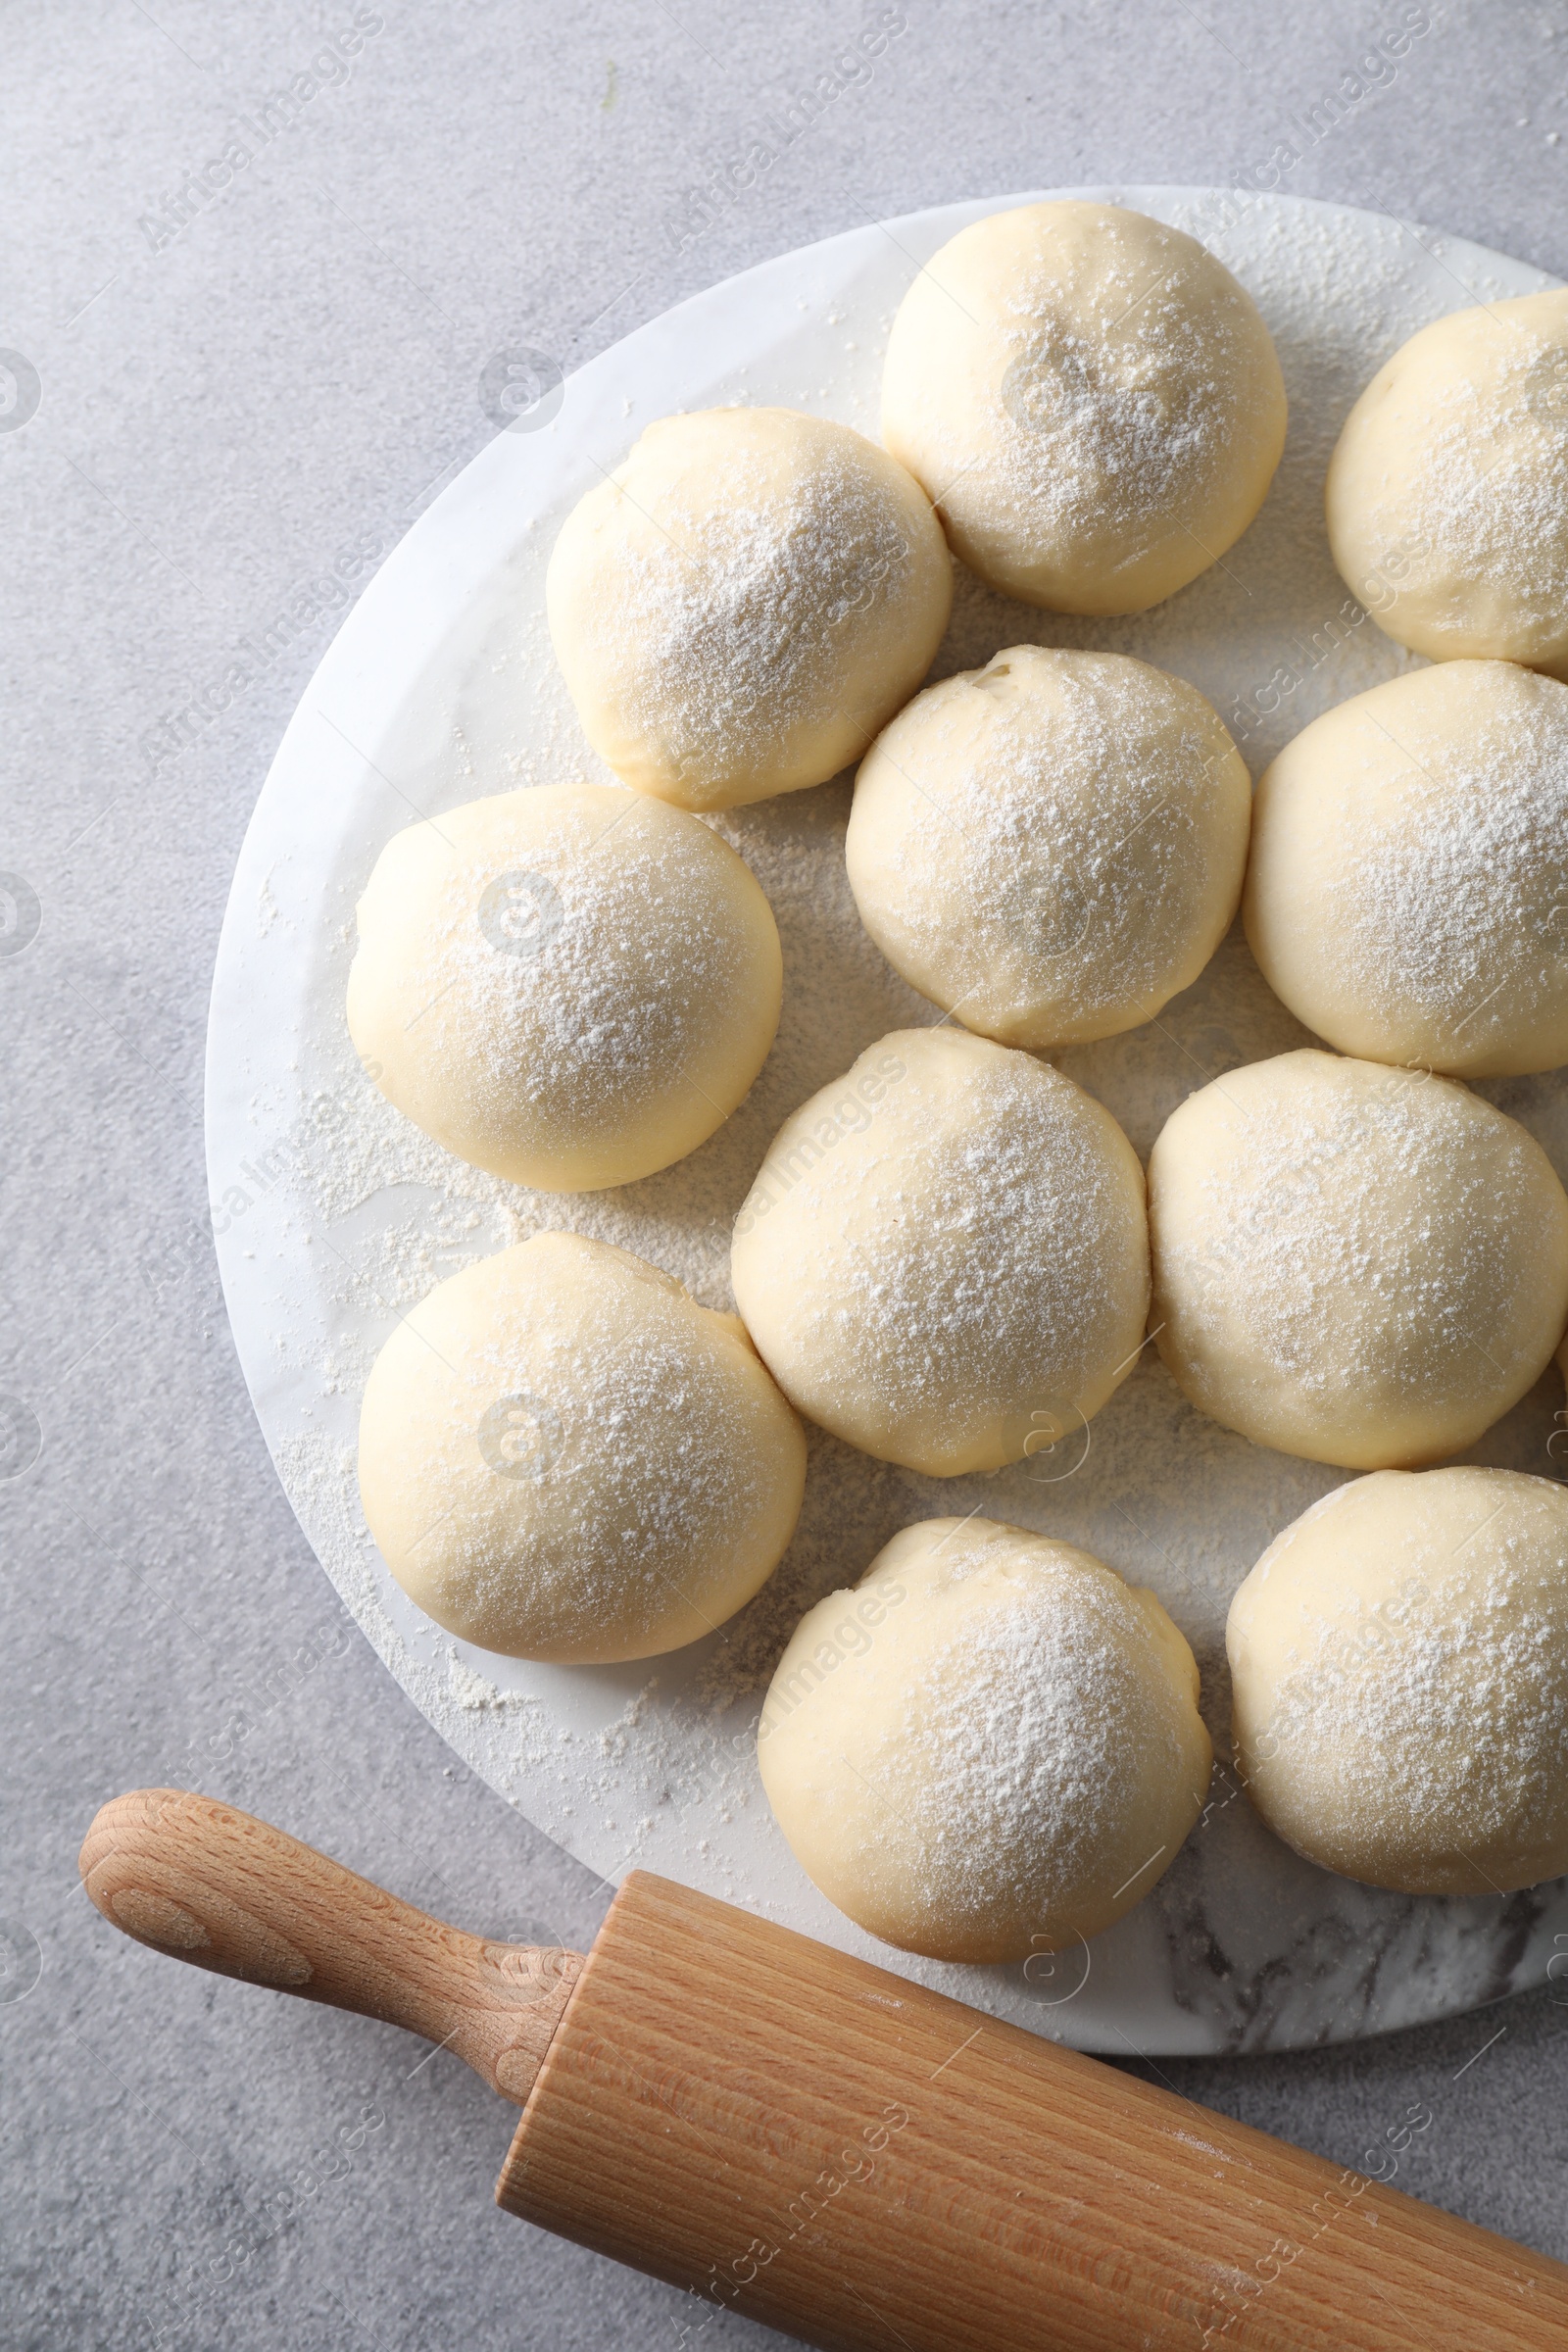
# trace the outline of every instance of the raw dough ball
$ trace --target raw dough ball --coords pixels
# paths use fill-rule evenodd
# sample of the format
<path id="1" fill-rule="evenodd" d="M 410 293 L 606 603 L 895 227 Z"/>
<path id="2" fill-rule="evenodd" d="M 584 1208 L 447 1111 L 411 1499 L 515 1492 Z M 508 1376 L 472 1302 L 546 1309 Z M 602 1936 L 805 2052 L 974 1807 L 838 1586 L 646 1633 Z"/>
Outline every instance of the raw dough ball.
<path id="1" fill-rule="evenodd" d="M 1467 1447 L 1535 1383 L 1559 1341 L 1568 1312 L 1568 1200 L 1540 1145 L 1519 1124 L 1453 1082 L 1305 1050 L 1227 1072 L 1179 1106 L 1154 1144 L 1149 1174 L 1157 1346 L 1190 1400 L 1227 1427 L 1287 1453 L 1359 1469 L 1425 1463 Z"/>
<path id="2" fill-rule="evenodd" d="M 1196 1707 L 1200 1680 L 1191 1649 L 1158 1601 L 1079 1548 L 990 1520 L 945 1518 L 907 1527 L 879 1553 L 856 1590 L 834 1592 L 804 1617 L 777 1669 L 760 1718 L 758 1752 L 764 1788 L 783 1834 L 808 1877 L 843 1911 L 884 1941 L 945 1961 L 1010 1962 L 1098 1934 L 1143 1898 L 1170 1864 L 1200 1811 L 1211 1771 L 1210 1740 Z"/>
<path id="3" fill-rule="evenodd" d="M 1129 1371 L 1143 1340 L 1150 1293 L 1143 1172 L 1114 1118 L 1066 1077 L 1025 1054 L 943 1027 L 891 1033 L 793 1115 L 776 1136 L 735 1227 L 731 1280 L 745 1324 L 785 1394 L 810 1418 L 866 1452 L 938 1477 L 999 1468 L 1079 1433 Z"/>
<path id="4" fill-rule="evenodd" d="M 1277 758 L 1258 786 L 1245 914 L 1252 950 L 1269 984 L 1303 1023 L 1345 1052 L 1475 1077 L 1539 1071 L 1568 1062 L 1568 686 L 1505 662 L 1461 661 L 1405 674 L 1353 698 L 1311 722 Z"/>
<path id="5" fill-rule="evenodd" d="M 1236 1592 L 1227 1624 L 1237 1759 L 1254 1804 L 1271 1829 L 1309 1860 L 1358 1881 L 1410 1893 L 1481 1894 L 1526 1887 L 1568 1871 L 1568 1494 L 1554 1482 L 1498 1469 L 1459 1467 L 1417 1475 L 1387 1470 L 1335 1490 L 1279 1536 Z"/>
<path id="6" fill-rule="evenodd" d="M 1199 976 L 1230 925 L 1242 888 L 1250 811 L 1250 773 L 1216 714 L 1192 686 L 1133 659 L 1022 645 L 924 691 L 885 729 L 859 769 L 847 842 L 848 872 L 862 921 L 903 977 L 973 1030 L 1018 1047 L 1036 1048 L 1103 1038 L 1142 1023 Z"/>
<path id="7" fill-rule="evenodd" d="M 1331 461 L 1326 483 L 1327 520 L 1334 558 L 1347 583 L 1395 641 L 1433 658 L 1497 657 L 1553 668 L 1568 662 L 1568 289 L 1555 289 L 1455 313 L 1418 332 L 1384 365 L 1351 409 Z"/>
<path id="8" fill-rule="evenodd" d="M 522 791 L 471 803 L 395 836 L 380 856 L 358 907 L 359 947 L 348 981 L 348 1021 L 356 1048 L 395 1105 L 456 1154 L 510 1180 L 553 1191 L 587 1191 L 640 1179 L 695 1151 L 742 1102 L 767 1055 L 779 1018 L 783 967 L 776 929 L 766 898 L 742 859 L 704 823 L 619 788 L 571 785 Z"/>
<path id="9" fill-rule="evenodd" d="M 803 1499 L 805 1436 L 733 1316 L 703 1309 L 674 1279 L 615 1247 L 567 1233 L 540 1233 L 438 1285 L 394 1330 L 373 1366 L 361 1409 L 360 1485 L 368 1524 L 393 1575 L 419 1607 L 451 1632 L 488 1650 L 568 1664 L 638 1659 L 687 1644 L 731 1615 L 758 1592 L 788 1544 Z"/>
<path id="10" fill-rule="evenodd" d="M 956 554 L 990 585 L 1039 607 L 1107 615 L 1142 611 L 1173 594 L 1225 554 L 1259 510 L 1284 447 L 1287 400 L 1277 360 L 1260 313 L 1228 270 L 1192 237 L 1126 209 L 1071 199 L 997 214 L 966 228 L 941 249 L 913 281 L 895 318 L 884 370 L 882 428 L 887 445 L 933 496 Z"/>
<path id="11" fill-rule="evenodd" d="M 922 490 L 886 452 L 847 426 L 782 409 L 725 409 L 670 417 L 649 427 L 613 475 L 588 492 L 564 522 L 546 576 L 549 624 L 558 659 L 590 743 L 626 783 L 688 808 L 714 809 L 823 782 L 856 758 L 919 684 L 940 644 L 951 610 L 954 576 L 941 529 Z"/>

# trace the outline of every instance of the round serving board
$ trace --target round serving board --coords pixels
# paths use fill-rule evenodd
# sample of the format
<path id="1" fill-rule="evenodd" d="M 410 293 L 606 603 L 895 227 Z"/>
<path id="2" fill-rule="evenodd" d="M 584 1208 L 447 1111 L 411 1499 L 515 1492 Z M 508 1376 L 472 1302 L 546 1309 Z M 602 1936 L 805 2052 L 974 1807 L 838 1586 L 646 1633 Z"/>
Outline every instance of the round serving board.
<path id="1" fill-rule="evenodd" d="M 359 1395 L 392 1324 L 440 1278 L 542 1227 L 613 1240 L 681 1277 L 706 1304 L 728 1306 L 728 1231 L 769 1139 L 789 1112 L 885 1031 L 938 1017 L 884 963 L 859 926 L 843 873 L 848 779 L 717 819 L 769 893 L 784 945 L 786 1006 L 775 1050 L 750 1098 L 699 1153 L 642 1184 L 589 1197 L 532 1195 L 464 1166 L 398 1117 L 359 1069 L 343 1020 L 356 900 L 383 844 L 402 826 L 483 794 L 605 771 L 585 744 L 551 657 L 543 616 L 544 564 L 561 519 L 657 416 L 735 401 L 791 405 L 875 432 L 881 356 L 894 310 L 921 262 L 963 224 L 1031 195 L 940 208 L 841 236 L 752 270 L 641 328 L 516 417 L 423 513 L 349 614 L 289 725 L 249 826 L 226 913 L 214 983 L 207 1060 L 208 1157 L 218 1252 L 237 1348 L 264 1434 L 300 1521 L 346 1605 L 415 1702 L 472 1770 L 605 1878 L 642 1865 L 755 1909 L 1084 2048 L 1152 2054 L 1286 2047 L 1376 2032 L 1462 2009 L 1543 1980 L 1554 1949 L 1568 1948 L 1568 1884 L 1484 1900 L 1413 1899 L 1367 1889 L 1306 1865 L 1263 1831 L 1227 1770 L 1223 1626 L 1230 1593 L 1275 1533 L 1345 1474 L 1254 1447 L 1192 1411 L 1152 1350 L 1086 1433 L 1001 1475 L 937 1483 L 874 1461 L 814 1431 L 806 1506 L 792 1549 L 760 1596 L 716 1637 L 662 1661 L 593 1671 L 504 1660 L 456 1642 L 420 1615 L 390 1579 L 364 1527 L 354 1466 Z M 912 1519 L 976 1510 L 1063 1536 L 1157 1592 L 1198 1651 L 1220 1762 L 1206 1815 L 1151 1898 L 1089 1948 L 1010 1969 L 943 1968 L 876 1946 L 809 1886 L 774 1828 L 757 1774 L 752 1730 L 770 1670 L 804 1608 L 858 1577 L 883 1541 Z M 1447 311 L 1555 282 L 1510 259 L 1370 212 L 1220 190 L 1126 187 L 1075 191 L 1133 206 L 1200 236 L 1250 289 L 1274 333 L 1292 404 L 1287 453 L 1261 515 L 1224 561 L 1153 612 L 1104 622 L 1060 618 L 997 598 L 964 574 L 935 675 L 970 667 L 1022 641 L 1130 652 L 1189 678 L 1216 704 L 1254 772 L 1316 712 L 1411 664 L 1334 573 L 1321 519 L 1321 481 L 1343 416 L 1380 362 L 1416 328 Z M 1137 1032 L 1054 1057 L 1113 1110 L 1142 1153 L 1185 1095 L 1226 1069 L 1305 1041 L 1258 977 L 1238 930 L 1197 985 Z M 1468 1458 L 1545 1474 L 1561 1386 L 1553 1372 Z M 1568 1174 L 1568 1078 L 1548 1076 L 1480 1090 L 1527 1123 Z"/>

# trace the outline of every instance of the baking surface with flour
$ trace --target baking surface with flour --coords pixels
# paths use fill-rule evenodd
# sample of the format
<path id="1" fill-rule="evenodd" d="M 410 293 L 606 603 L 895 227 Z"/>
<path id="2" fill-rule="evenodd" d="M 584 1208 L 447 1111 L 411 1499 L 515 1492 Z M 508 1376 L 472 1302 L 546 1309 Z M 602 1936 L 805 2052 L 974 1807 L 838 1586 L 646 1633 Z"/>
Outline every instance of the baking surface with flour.
<path id="1" fill-rule="evenodd" d="M 342 1014 L 356 902 L 385 842 L 420 812 L 599 770 L 554 665 L 544 615 L 544 568 L 564 514 L 658 416 L 735 401 L 808 410 L 875 434 L 884 338 L 916 266 L 967 221 L 1027 196 L 998 195 L 793 255 L 699 299 L 584 368 L 546 430 L 504 434 L 440 498 L 362 600 L 290 728 L 239 862 L 215 987 L 208 1100 L 211 1187 L 225 1290 L 246 1377 L 291 1500 L 338 1590 L 404 1688 L 473 1770 L 600 1873 L 652 1867 L 889 1963 L 802 1878 L 771 1820 L 756 1772 L 756 1724 L 764 1690 L 802 1615 L 854 1581 L 901 1527 L 973 1511 L 1076 1544 L 1157 1595 L 1195 1650 L 1220 1764 L 1200 1826 L 1149 1900 L 1095 1940 L 1088 1975 L 896 1962 L 984 2007 L 1088 2047 L 1167 2051 L 1282 2046 L 1396 2027 L 1541 1980 L 1568 1900 L 1543 1887 L 1503 1921 L 1496 1897 L 1430 1902 L 1348 1886 L 1290 1854 L 1256 1825 L 1228 1762 L 1223 1629 L 1232 1592 L 1275 1536 L 1346 1474 L 1252 1446 L 1193 1409 L 1149 1346 L 1089 1427 L 997 1472 L 941 1481 L 875 1460 L 813 1429 L 805 1504 L 793 1544 L 768 1584 L 719 1634 L 673 1657 L 603 1669 L 525 1665 L 471 1648 L 419 1618 L 376 1555 L 356 1503 L 354 1438 L 364 1381 L 394 1322 L 449 1274 L 537 1230 L 567 1229 L 616 1244 L 678 1278 L 703 1305 L 727 1310 L 731 1229 L 778 1128 L 881 1037 L 942 1017 L 894 973 L 859 923 L 844 868 L 849 778 L 712 818 L 766 891 L 781 936 L 785 987 L 778 1038 L 755 1087 L 724 1126 L 677 1167 L 587 1198 L 533 1194 L 458 1161 L 391 1109 L 356 1063 Z M 1002 647 L 1036 644 L 1129 654 L 1188 681 L 1212 704 L 1254 776 L 1320 710 L 1414 666 L 1335 572 L 1322 520 L 1322 477 L 1345 415 L 1385 357 L 1422 323 L 1467 303 L 1535 290 L 1542 273 L 1384 218 L 1296 200 L 1121 187 L 1093 193 L 1157 215 L 1211 245 L 1258 304 L 1280 352 L 1292 413 L 1287 450 L 1259 517 L 1218 564 L 1152 612 L 1114 620 L 1056 617 L 992 594 L 962 570 L 934 678 L 983 667 Z M 1137 1029 L 1051 1056 L 1118 1119 L 1142 1156 L 1181 1101 L 1229 1069 L 1313 1043 L 1263 984 L 1237 925 L 1200 978 Z M 1562 1386 L 1551 1371 L 1481 1441 L 1471 1458 L 1544 1473 Z M 1479 1084 L 1568 1170 L 1568 1095 L 1549 1075 Z"/>

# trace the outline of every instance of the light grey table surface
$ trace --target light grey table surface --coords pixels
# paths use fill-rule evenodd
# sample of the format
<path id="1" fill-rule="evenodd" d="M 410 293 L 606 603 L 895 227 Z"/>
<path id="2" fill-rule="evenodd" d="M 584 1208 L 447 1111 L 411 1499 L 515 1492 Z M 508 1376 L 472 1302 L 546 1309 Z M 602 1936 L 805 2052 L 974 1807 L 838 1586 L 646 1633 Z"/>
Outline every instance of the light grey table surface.
<path id="1" fill-rule="evenodd" d="M 205 1200 L 200 1092 L 208 986 L 231 867 L 273 747 L 337 620 L 319 582 L 386 548 L 495 427 L 478 396 L 486 361 L 523 344 L 573 367 L 696 288 L 829 232 L 945 199 L 1081 181 L 1231 180 L 1387 206 L 1568 274 L 1568 8 L 1545 6 L 1163 4 L 878 8 L 594 0 L 570 8 L 162 0 L 53 9 L 14 0 L 0 23 L 1 336 L 19 391 L 0 422 L 1 864 L 37 894 L 37 936 L 0 938 L 5 1149 L 0 1392 L 0 1509 L 5 1527 L 4 1805 L 0 2036 L 6 2180 L 0 2336 L 11 2347 L 417 2348 L 674 2346 L 692 2307 L 678 2295 L 499 2216 L 489 2199 L 510 2118 L 459 2062 L 382 2028 L 181 1970 L 114 1936 L 78 1891 L 74 1856 L 98 1802 L 138 1784 L 197 1785 L 282 1823 L 418 1902 L 487 1933 L 590 1938 L 607 1891 L 455 1763 L 344 1617 L 277 1486 L 240 1380 L 209 1251 L 188 1242 Z M 1568 2257 L 1568 1987 L 1386 2041 L 1277 2059 L 1161 2064 L 1182 2091 L 1349 2164 L 1417 2101 L 1433 2111 L 1399 2184 Z M 771 108 L 833 75 L 848 40 L 886 12 L 903 29 L 744 192 L 713 194 Z M 1362 64 L 1371 41 L 1431 15 L 1396 63 Z M 764 2330 L 719 2315 L 705 2343 L 764 2341 Z M 281 612 L 293 622 L 265 661 L 246 656 Z M 202 696 L 208 715 L 180 735 L 166 722 Z"/>

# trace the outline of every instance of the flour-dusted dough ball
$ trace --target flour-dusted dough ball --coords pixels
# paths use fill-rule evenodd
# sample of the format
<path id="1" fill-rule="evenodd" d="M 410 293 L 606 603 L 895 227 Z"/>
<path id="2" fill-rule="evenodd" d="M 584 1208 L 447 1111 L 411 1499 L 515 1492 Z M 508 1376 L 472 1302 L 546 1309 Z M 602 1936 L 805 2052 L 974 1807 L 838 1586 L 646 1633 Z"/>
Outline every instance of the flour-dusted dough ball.
<path id="1" fill-rule="evenodd" d="M 1144 1022 L 1199 976 L 1230 925 L 1242 887 L 1250 813 L 1250 773 L 1216 713 L 1191 685 L 1134 659 L 1023 645 L 923 691 L 884 731 L 859 768 L 846 848 L 850 881 L 866 929 L 901 975 L 972 1030 L 1017 1047 L 1040 1048 L 1106 1037 Z"/>
<path id="2" fill-rule="evenodd" d="M 793 1115 L 776 1136 L 734 1228 L 732 1282 L 745 1325 L 784 1392 L 808 1417 L 869 1453 L 938 1477 L 999 1468 L 1079 1433 L 1129 1371 L 1144 1337 L 1150 1289 L 1143 1169 L 1112 1115 L 1067 1078 L 1026 1054 L 941 1026 L 889 1034 Z"/>
<path id="3" fill-rule="evenodd" d="M 857 757 L 920 683 L 946 629 L 954 592 L 951 561 L 929 499 L 886 451 L 845 425 L 786 410 L 732 408 L 671 417 L 650 426 L 612 476 L 588 492 L 564 522 L 546 576 L 548 616 L 557 657 L 590 743 L 627 784 L 691 809 L 719 809 L 825 781 Z"/>
<path id="4" fill-rule="evenodd" d="M 1225 1426 L 1287 1453 L 1357 1469 L 1420 1465 L 1465 1448 L 1528 1391 L 1549 1360 L 1568 1316 L 1568 1199 L 1543 1150 L 1522 1126 L 1454 1082 L 1305 1049 L 1228 1072 L 1185 1101 L 1157 1137 L 1148 1170 L 1157 1347 L 1190 1399 Z"/>
<path id="5" fill-rule="evenodd" d="M 566 1233 L 545 1233 L 477 1263 L 437 1287 L 396 1328 L 378 1355 L 365 1393 L 360 1429 L 360 1485 L 367 1522 L 393 1576 L 420 1608 L 451 1632 L 493 1652 L 570 1663 L 633 1660 L 685 1645 L 722 1622 L 756 1594 L 788 1544 L 803 1500 L 805 1435 L 734 1317 L 702 1308 L 677 1281 L 618 1248 Z"/>
<path id="6" fill-rule="evenodd" d="M 1313 720 L 1276 759 L 1258 785 L 1245 910 L 1248 935 L 1265 978 L 1301 1022 L 1347 1053 L 1472 1077 L 1535 1072 L 1568 1062 L 1568 686 L 1508 662 L 1460 661 L 1395 677 Z"/>
<path id="7" fill-rule="evenodd" d="M 762 1783 L 781 1830 L 808 1876 L 841 1910 L 886 1942 L 941 1960 L 1012 1962 L 1097 1935 L 1142 1899 L 1173 1860 L 1202 1807 L 1211 1770 L 1210 1740 L 1196 1707 L 1200 1678 L 1190 1647 L 1157 1600 L 1080 1549 L 1005 1524 L 946 1518 L 907 1527 L 880 1551 L 857 1589 L 831 1593 L 802 1620 L 772 1680 L 759 1730 Z"/>
<path id="8" fill-rule="evenodd" d="M 700 820 L 622 789 L 571 784 L 512 793 L 468 804 L 395 836 L 379 858 L 358 907 L 359 945 L 348 982 L 348 1021 L 356 1048 L 395 1105 L 457 1155 L 515 1182 L 553 1191 L 586 1191 L 634 1181 L 684 1157 L 713 1133 L 749 1091 L 772 1044 L 781 1004 L 782 959 L 771 907 L 744 861 Z"/>
<path id="9" fill-rule="evenodd" d="M 1354 1880 L 1410 1893 L 1478 1894 L 1518 1889 L 1568 1872 L 1568 1495 L 1557 1483 L 1501 1469 L 1459 1467 L 1422 1473 L 1383 1471 L 1335 1490 L 1283 1532 L 1235 1593 L 1227 1626 L 1237 1760 L 1253 1803 L 1273 1831 L 1309 1859 Z"/>
<path id="10" fill-rule="evenodd" d="M 1455 313 L 1413 335 L 1377 372 L 1350 412 L 1330 464 L 1326 487 L 1327 521 L 1334 558 L 1347 583 L 1394 640 L 1431 658 L 1496 657 L 1554 669 L 1568 663 L 1568 289 L 1555 289 Z"/>
<path id="11" fill-rule="evenodd" d="M 1093 614 L 1137 612 L 1170 596 L 1224 555 L 1260 508 L 1284 447 L 1287 396 L 1269 333 L 1251 299 L 1216 258 L 1190 236 L 1129 210 L 1072 199 L 994 215 L 959 232 L 916 276 L 894 320 L 883 378 L 882 436 L 934 499 L 956 554 L 991 586 L 1049 610 Z"/>

